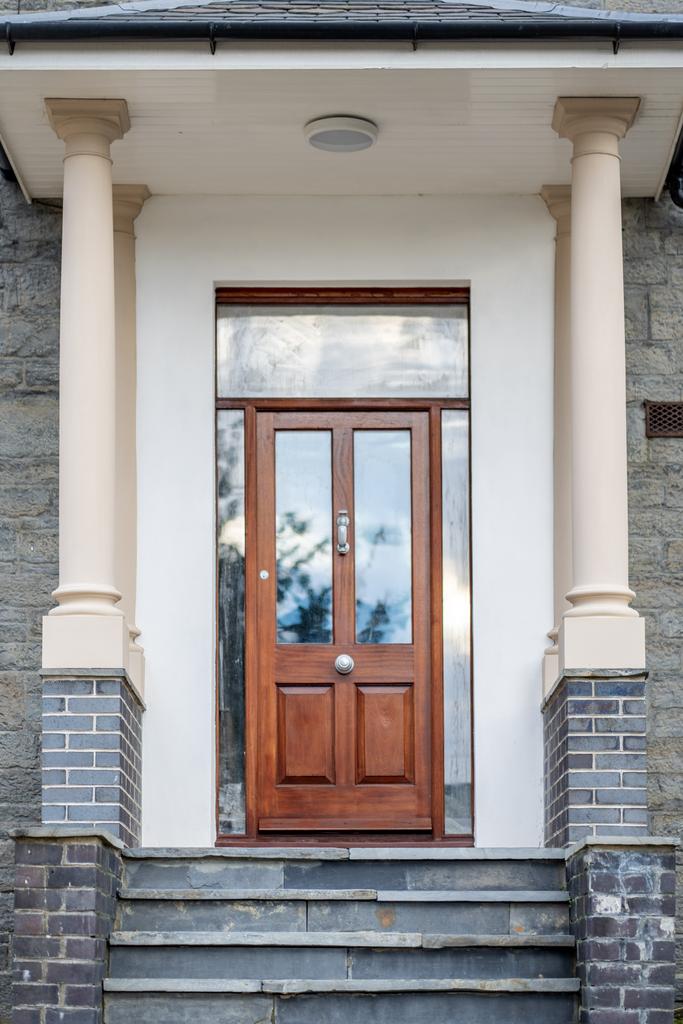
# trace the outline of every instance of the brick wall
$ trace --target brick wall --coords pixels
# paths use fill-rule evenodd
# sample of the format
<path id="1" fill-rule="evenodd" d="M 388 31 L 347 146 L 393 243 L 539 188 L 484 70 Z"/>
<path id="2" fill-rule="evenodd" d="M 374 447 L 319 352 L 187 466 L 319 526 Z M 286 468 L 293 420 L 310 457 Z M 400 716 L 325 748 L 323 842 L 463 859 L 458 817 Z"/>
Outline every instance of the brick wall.
<path id="1" fill-rule="evenodd" d="M 118 851 L 109 840 L 87 836 L 67 838 L 20 837 L 16 844 L 16 906 L 14 946 L 15 1004 L 13 1024 L 102 1024 L 102 985 L 106 963 L 106 944 L 114 919 L 121 867 Z"/>
<path id="2" fill-rule="evenodd" d="M 85 823 L 105 828 L 130 847 L 140 843 L 141 805 L 142 706 L 126 678 L 100 672 L 96 678 L 46 678 L 44 682 L 42 778 L 43 805 L 42 816 L 45 823 Z"/>
<path id="3" fill-rule="evenodd" d="M 40 618 L 51 603 L 50 593 L 57 584 L 58 439 L 58 345 L 60 214 L 41 205 L 28 206 L 17 187 L 0 180 L 0 891 L 0 1021 L 8 1021 L 11 1001 L 8 947 L 14 884 L 13 843 L 8 837 L 9 828 L 40 821 L 39 739 L 41 710 L 40 651 Z"/>

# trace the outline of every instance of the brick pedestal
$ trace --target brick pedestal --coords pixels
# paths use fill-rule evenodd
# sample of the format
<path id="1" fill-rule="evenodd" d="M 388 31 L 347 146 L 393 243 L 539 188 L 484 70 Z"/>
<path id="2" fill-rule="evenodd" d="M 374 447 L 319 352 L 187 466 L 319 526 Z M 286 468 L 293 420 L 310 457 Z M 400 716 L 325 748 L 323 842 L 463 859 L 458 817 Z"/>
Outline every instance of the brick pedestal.
<path id="1" fill-rule="evenodd" d="M 106 965 L 106 944 L 113 925 L 121 868 L 119 851 L 123 846 L 107 834 L 95 835 L 92 829 L 74 832 L 44 827 L 29 830 L 16 836 L 16 873 L 14 935 L 14 1001 L 13 1024 L 102 1024 L 102 986 Z"/>
<path id="2" fill-rule="evenodd" d="M 577 972 L 581 982 L 580 1024 L 673 1024 L 675 966 L 675 840 L 643 838 L 643 839 L 587 840 L 568 851 L 567 867 L 572 927 L 577 940 Z"/>
<path id="3" fill-rule="evenodd" d="M 88 673 L 43 677 L 42 745 L 42 817 L 45 824 L 89 824 L 107 830 L 128 846 L 138 845 L 140 840 L 142 705 L 127 676 L 92 670 Z"/>
<path id="4" fill-rule="evenodd" d="M 646 674 L 641 671 L 584 671 L 562 676 L 544 700 L 545 845 L 564 846 L 590 836 L 647 836 L 646 709 L 645 694 Z"/>

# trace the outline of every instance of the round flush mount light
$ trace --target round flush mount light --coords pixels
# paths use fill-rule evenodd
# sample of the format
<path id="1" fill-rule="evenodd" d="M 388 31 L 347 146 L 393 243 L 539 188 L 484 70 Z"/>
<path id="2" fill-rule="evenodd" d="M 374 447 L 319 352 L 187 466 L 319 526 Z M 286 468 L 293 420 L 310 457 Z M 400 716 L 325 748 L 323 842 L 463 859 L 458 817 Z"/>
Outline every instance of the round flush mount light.
<path id="1" fill-rule="evenodd" d="M 321 150 L 340 153 L 357 151 L 369 148 L 376 142 L 378 135 L 378 126 L 370 120 L 349 116 L 331 116 L 313 120 L 305 125 L 304 132 L 308 142 L 314 147 Z"/>

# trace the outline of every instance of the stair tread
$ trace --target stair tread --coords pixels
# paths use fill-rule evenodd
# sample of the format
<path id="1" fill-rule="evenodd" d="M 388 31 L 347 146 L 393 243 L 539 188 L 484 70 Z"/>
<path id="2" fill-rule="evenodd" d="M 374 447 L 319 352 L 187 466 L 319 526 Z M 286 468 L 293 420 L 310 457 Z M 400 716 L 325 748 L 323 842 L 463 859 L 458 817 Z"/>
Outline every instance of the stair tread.
<path id="1" fill-rule="evenodd" d="M 477 935 L 433 934 L 414 932 L 388 932 L 382 933 L 369 931 L 327 932 L 211 932 L 176 931 L 130 931 L 120 930 L 112 933 L 109 941 L 112 946 L 289 946 L 313 947 L 334 946 L 351 947 L 358 946 L 396 948 L 419 948 L 434 949 L 454 947 L 496 947 L 503 948 L 544 947 L 574 947 L 575 941 L 572 935 Z"/>
<path id="2" fill-rule="evenodd" d="M 374 979 L 368 980 L 350 979 L 328 980 L 302 979 L 280 980 L 261 980 L 190 979 L 108 978 L 104 982 L 104 991 L 112 993 L 257 993 L 290 994 L 318 993 L 447 992 L 518 993 L 576 993 L 579 988 L 579 980 L 570 978 L 550 979 L 418 979 L 402 980 Z"/>
<path id="3" fill-rule="evenodd" d="M 440 902 L 460 903 L 465 902 L 546 903 L 566 903 L 570 897 L 565 890 L 390 890 L 360 889 L 256 889 L 235 889 L 226 887 L 217 889 L 181 888 L 134 888 L 121 889 L 120 895 L 122 899 L 183 901 L 188 900 L 222 900 L 227 901 L 262 900 L 344 901 L 417 902 L 431 903 Z"/>
<path id="4" fill-rule="evenodd" d="M 291 900 L 303 900 L 376 901 L 378 897 L 376 889 L 260 889 L 256 888 L 236 889 L 226 887 L 217 889 L 183 888 L 123 888 L 119 894 L 121 899 L 136 900 L 167 900 L 171 901 L 194 900 L 212 900 L 235 901 L 253 900 L 268 901 Z"/>
<path id="5" fill-rule="evenodd" d="M 129 859 L 196 860 L 205 858 L 267 860 L 338 860 L 399 861 L 403 860 L 516 861 L 565 861 L 566 854 L 563 849 L 551 848 L 477 848 L 412 846 L 412 847 L 236 847 L 210 848 L 131 848 L 123 850 L 123 856 Z"/>

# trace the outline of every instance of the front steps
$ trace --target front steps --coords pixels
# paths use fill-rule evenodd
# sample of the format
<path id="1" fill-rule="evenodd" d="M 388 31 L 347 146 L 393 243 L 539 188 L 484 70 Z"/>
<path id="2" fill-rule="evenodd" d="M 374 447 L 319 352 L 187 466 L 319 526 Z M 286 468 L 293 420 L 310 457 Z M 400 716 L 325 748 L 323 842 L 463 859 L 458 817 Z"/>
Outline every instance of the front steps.
<path id="1" fill-rule="evenodd" d="M 547 1024 L 573 1024 L 578 983 L 574 976 L 574 940 L 570 938 L 563 852 L 436 849 L 234 849 L 203 851 L 128 851 L 124 858 L 124 879 L 109 951 L 109 972 L 105 984 L 105 1024 L 144 1020 L 146 1024 L 312 1024 L 527 1024 L 531 1018 Z"/>

